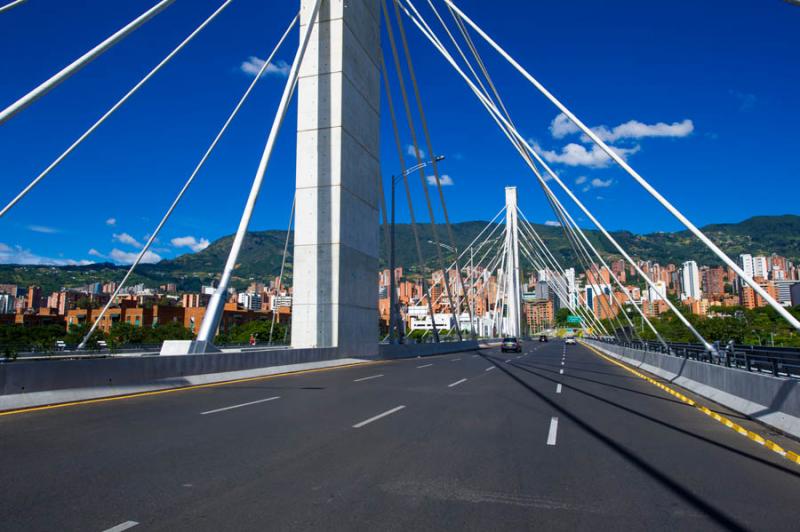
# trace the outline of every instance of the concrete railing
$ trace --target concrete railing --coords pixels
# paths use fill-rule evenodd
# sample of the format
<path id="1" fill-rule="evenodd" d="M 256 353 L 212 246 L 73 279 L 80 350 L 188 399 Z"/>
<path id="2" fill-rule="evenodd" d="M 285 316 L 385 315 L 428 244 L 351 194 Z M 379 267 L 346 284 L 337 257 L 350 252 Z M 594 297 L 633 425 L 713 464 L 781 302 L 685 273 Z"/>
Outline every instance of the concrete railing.
<path id="1" fill-rule="evenodd" d="M 22 360 L 0 364 L 0 411 L 175 388 L 319 368 L 365 362 L 369 360 L 404 358 L 444 354 L 479 349 L 477 341 L 431 344 L 381 345 L 377 356 L 354 358 L 336 348 L 292 349 L 244 349 L 240 352 L 228 352 L 193 355 L 166 356 L 161 355 L 119 358 L 26 361 Z"/>
<path id="2" fill-rule="evenodd" d="M 695 393 L 796 437 L 800 437 L 800 382 L 796 379 L 776 377 L 669 355 L 585 339 L 582 341 L 610 356 L 690 390 Z"/>

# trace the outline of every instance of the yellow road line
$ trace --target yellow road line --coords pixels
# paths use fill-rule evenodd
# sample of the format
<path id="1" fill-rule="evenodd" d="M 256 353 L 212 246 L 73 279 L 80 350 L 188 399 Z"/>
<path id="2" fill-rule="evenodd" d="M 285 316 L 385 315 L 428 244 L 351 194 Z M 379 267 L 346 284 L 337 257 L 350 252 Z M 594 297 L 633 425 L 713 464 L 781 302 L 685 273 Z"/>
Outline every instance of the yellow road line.
<path id="1" fill-rule="evenodd" d="M 368 361 L 337 366 L 294 371 L 256 377 L 251 377 L 218 382 L 143 392 L 100 398 L 83 400 L 17 409 L 0 412 L 0 417 L 19 414 L 76 406 L 122 400 L 148 396 L 152 396 L 198 389 L 223 386 L 233 384 L 271 379 L 285 376 L 305 374 L 347 368 L 358 366 L 383 363 L 383 361 L 372 362 Z"/>
<path id="2" fill-rule="evenodd" d="M 719 414 L 687 397 L 679 392 L 644 374 L 613 358 L 606 355 L 591 345 L 582 342 L 583 345 L 605 360 L 618 366 L 658 387 L 674 396 L 727 427 L 752 440 L 793 462 L 800 465 L 800 455 L 794 452 L 786 450 L 775 442 L 771 441 L 756 433 L 745 428 L 726 417 Z"/>

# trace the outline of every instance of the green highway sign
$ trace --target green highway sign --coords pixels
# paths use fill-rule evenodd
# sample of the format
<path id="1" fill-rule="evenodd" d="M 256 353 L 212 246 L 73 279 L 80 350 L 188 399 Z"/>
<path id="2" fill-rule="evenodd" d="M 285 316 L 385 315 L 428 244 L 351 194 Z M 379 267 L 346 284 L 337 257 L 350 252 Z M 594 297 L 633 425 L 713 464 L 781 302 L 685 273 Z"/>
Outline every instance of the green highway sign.
<path id="1" fill-rule="evenodd" d="M 568 315 L 567 319 L 567 323 L 574 324 L 580 324 L 582 321 L 580 316 L 572 315 Z"/>

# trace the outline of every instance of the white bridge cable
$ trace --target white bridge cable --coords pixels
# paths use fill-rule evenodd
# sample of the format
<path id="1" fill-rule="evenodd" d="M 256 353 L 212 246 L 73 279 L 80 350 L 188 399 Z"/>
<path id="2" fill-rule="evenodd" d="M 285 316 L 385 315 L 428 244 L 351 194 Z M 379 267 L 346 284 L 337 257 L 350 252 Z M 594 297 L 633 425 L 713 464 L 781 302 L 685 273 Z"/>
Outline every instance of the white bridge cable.
<path id="1" fill-rule="evenodd" d="M 531 232 L 539 239 L 532 237 L 523 223 L 523 228 L 522 235 L 529 243 L 533 243 L 538 250 L 535 254 L 541 259 L 537 264 L 533 257 L 534 253 L 523 243 L 523 247 L 530 261 L 534 263 L 534 267 L 540 270 L 551 269 L 556 275 L 552 277 L 564 285 L 562 300 L 567 301 L 568 307 L 573 308 L 572 303 L 569 297 L 569 288 L 565 286 L 567 274 L 560 263 L 552 254 L 546 245 L 535 231 Z M 596 316 L 592 310 L 587 308 L 585 311 L 589 317 L 586 319 L 592 323 L 594 327 L 608 334 L 607 330 Z M 582 308 L 579 298 L 578 304 L 578 308 Z"/>
<path id="2" fill-rule="evenodd" d="M 256 76 L 250 84 L 197 164 L 159 223 L 154 230 L 119 284 L 88 332 L 81 341 L 79 347 L 84 347 L 98 325 L 118 296 L 125 284 L 158 236 L 162 229 L 204 165 L 257 84 L 294 26 L 299 19 L 296 14 Z"/>
<path id="3" fill-rule="evenodd" d="M 138 17 L 103 41 L 31 91 L 0 112 L 0 125 L 43 96 L 62 82 L 70 77 L 110 48 L 119 42 L 174 2 L 174 0 L 162 0 Z M 11 9 L 19 3 L 12 3 L 1 9 Z"/>
<path id="4" fill-rule="evenodd" d="M 296 88 L 300 65 L 306 52 L 319 9 L 322 0 L 317 0 L 314 4 L 305 32 L 301 30 L 302 37 L 291 67 L 285 87 L 276 113 L 269 134 L 236 234 L 217 289 L 211 297 L 197 339 L 201 344 L 202 349 L 203 342 L 208 343 L 212 341 L 220 321 L 229 282 L 237 261 L 262 184 L 280 129 L 289 107 L 292 96 Z"/>
<path id="5" fill-rule="evenodd" d="M 777 312 L 795 328 L 800 330 L 800 322 L 782 306 L 761 286 L 749 276 L 725 253 L 698 228 L 639 174 L 616 152 L 610 147 L 593 131 L 588 127 L 511 56 L 450 0 L 444 0 L 459 16 L 463 20 L 469 24 L 475 31 L 554 105 L 575 125 L 638 183 L 667 210 L 740 277 Z"/>
<path id="6" fill-rule="evenodd" d="M 607 330 L 600 320 L 588 309 L 583 309 L 585 314 L 579 310 L 583 308 L 579 305 L 575 307 L 569 297 L 570 292 L 566 284 L 566 275 L 560 263 L 556 262 L 554 266 L 548 268 L 555 270 L 557 268 L 561 270 L 561 275 L 556 271 L 552 279 L 556 281 L 553 285 L 554 290 L 558 292 L 559 297 L 566 302 L 568 308 L 580 314 L 597 329 L 608 334 Z M 539 253 L 533 253 L 528 247 L 524 240 L 520 240 L 521 248 L 528 259 L 537 270 L 547 270 L 547 262 L 546 255 Z M 523 232 L 523 239 L 534 240 Z M 538 262 L 533 255 L 538 255 L 540 259 Z"/>
<path id="7" fill-rule="evenodd" d="M 597 279 L 603 278 L 601 273 L 594 262 L 588 256 L 586 250 L 579 247 L 576 243 L 576 237 L 572 232 L 572 228 L 567 226 L 565 222 L 554 208 L 554 211 L 561 222 L 567 239 L 583 268 L 586 273 L 591 273 Z M 624 310 L 612 293 L 608 294 L 609 302 L 601 298 L 601 306 L 604 302 L 608 313 L 611 317 L 609 321 L 616 321 L 619 327 L 626 339 L 630 340 L 630 336 L 628 335 L 618 317 L 612 311 L 615 302 L 624 315 Z M 518 210 L 524 221 L 523 228 L 527 222 L 527 229 L 550 255 L 552 254 L 542 238 L 520 210 Z M 631 328 L 635 330 L 633 324 L 626 315 Z M 562 275 L 566 276 L 566 273 L 562 271 Z M 595 316 L 594 309 L 590 309 Z"/>
<path id="8" fill-rule="evenodd" d="M 228 7 L 233 0 L 227 0 L 202 23 L 152 69 L 119 100 L 107 111 L 48 166 L 36 177 L 13 199 L 0 211 L 1 218 L 56 167 L 129 99 L 173 58 L 224 10 Z"/>
<path id="9" fill-rule="evenodd" d="M 20 5 L 26 1 L 27 0 L 15 0 L 1 7 L 0 8 L 0 13 L 2 13 L 10 10 Z"/>
<path id="10" fill-rule="evenodd" d="M 505 106 L 501 97 L 482 59 L 463 24 L 453 11 L 448 7 L 449 10 L 462 36 L 467 44 L 492 91 L 500 107 L 509 121 L 513 124 L 510 114 Z M 468 68 L 483 93 L 488 99 L 492 99 L 483 83 L 451 32 L 449 28 L 440 15 L 433 2 L 428 0 L 429 5 Z"/>
<path id="11" fill-rule="evenodd" d="M 431 137 L 416 75 L 401 14 L 398 5 L 393 3 L 405 56 L 414 93 L 424 138 L 428 152 L 432 157 L 431 164 L 447 232 L 451 247 L 456 248 L 454 236 L 441 183 L 438 165 L 433 148 Z M 458 258 L 456 258 L 456 270 L 457 280 L 462 292 L 464 291 L 464 284 L 461 270 L 458 265 Z M 471 325 L 473 323 L 470 306 L 466 305 Z M 459 301 L 458 312 L 460 316 L 461 308 Z M 471 326 L 471 332 L 474 339 L 475 333 Z M 461 337 L 459 326 L 459 339 Z"/>
<path id="12" fill-rule="evenodd" d="M 383 51 L 381 51 L 381 70 L 383 77 L 385 89 L 397 154 L 400 165 L 402 179 L 406 196 L 412 230 L 414 237 L 419 269 L 421 276 L 421 287 L 424 295 L 426 284 L 426 273 L 427 271 L 418 230 L 410 187 L 406 170 L 405 158 L 394 106 L 393 98 L 384 56 Z M 436 343 L 440 340 L 434 318 L 433 303 L 430 297 L 427 297 L 428 308 L 432 318 L 432 331 Z M 383 9 L 384 17 L 388 24 L 388 14 Z"/>
<path id="13" fill-rule="evenodd" d="M 453 296 L 449 281 L 449 273 L 445 268 L 444 260 L 434 212 L 427 186 L 427 180 L 417 136 L 401 65 L 399 59 L 395 38 L 385 1 L 380 4 L 385 16 L 388 35 L 400 87 L 404 109 L 413 146 L 419 168 L 419 176 L 429 216 L 429 222 L 436 249 L 436 255 L 439 267 L 445 277 L 444 288 L 450 303 L 451 312 L 460 312 L 460 306 Z M 405 53 L 406 61 L 411 72 L 411 80 L 416 83 L 405 36 L 400 13 L 396 9 L 396 17 Z M 460 327 L 455 327 L 459 340 L 463 340 Z M 435 169 L 435 153 L 430 152 L 431 161 Z"/>
<path id="14" fill-rule="evenodd" d="M 649 327 L 662 344 L 669 349 L 666 343 L 647 317 L 633 300 L 629 291 L 619 280 L 593 245 L 588 239 L 583 231 L 565 209 L 558 199 L 544 183 L 540 183 L 551 206 L 559 219 L 563 218 L 562 212 L 568 217 L 571 223 L 573 234 L 575 229 L 610 273 L 614 280 L 641 316 L 643 320 L 647 322 Z M 466 28 L 461 20 L 452 9 L 448 6 L 451 15 L 487 81 L 499 105 L 509 122 L 513 125 L 513 121 L 485 65 Z M 444 22 L 441 18 L 430 0 L 428 1 L 434 11 L 475 78 L 487 99 L 492 100 L 480 79 L 463 53 Z M 529 165 L 533 164 L 528 153 L 524 150 L 514 138 L 504 131 L 517 149 Z M 626 314 L 628 321 L 635 333 L 635 329 Z M 519 212 L 523 218 L 527 222 L 523 213 Z"/>
<path id="15" fill-rule="evenodd" d="M 278 280 L 279 287 L 277 287 L 278 291 L 283 289 L 283 277 L 287 260 L 290 237 L 296 208 L 296 194 L 293 198 L 284 246 L 281 265 Z M 277 309 L 273 304 L 271 307 L 272 313 L 272 317 L 268 342 L 268 345 L 272 345 L 274 328 L 277 318 Z M 278 293 L 276 293 L 276 301 L 277 299 Z"/>
<path id="16" fill-rule="evenodd" d="M 492 236 L 500 226 L 500 224 L 495 224 L 494 223 L 501 214 L 505 211 L 506 207 L 504 206 L 495 216 L 473 240 L 469 245 L 465 247 L 456 260 L 449 265 L 448 270 L 458 266 L 458 260 L 462 258 L 473 246 L 477 240 L 485 231 L 494 224 L 493 230 L 490 233 L 475 249 L 479 250 L 490 240 Z M 433 284 L 429 287 L 428 293 L 430 293 L 430 289 L 438 285 L 441 279 L 441 278 L 434 280 Z"/>
<path id="17" fill-rule="evenodd" d="M 493 118 L 500 128 L 508 136 L 512 137 L 525 148 L 567 194 L 623 256 L 637 271 L 640 276 L 652 287 L 656 289 L 652 280 L 647 276 L 630 256 L 608 232 L 605 228 L 550 168 L 539 155 L 509 122 L 502 115 L 494 104 L 485 97 L 465 74 L 438 40 L 438 38 L 423 27 L 425 21 L 421 22 L 407 10 L 404 10 L 420 31 L 435 47 L 465 81 Z M 680 312 L 668 298 L 664 300 L 670 309 L 701 343 L 708 351 L 713 352 L 713 347 Z M 540 182 L 546 184 L 545 180 L 530 161 L 526 161 Z M 405 1 L 414 9 L 410 0 Z"/>

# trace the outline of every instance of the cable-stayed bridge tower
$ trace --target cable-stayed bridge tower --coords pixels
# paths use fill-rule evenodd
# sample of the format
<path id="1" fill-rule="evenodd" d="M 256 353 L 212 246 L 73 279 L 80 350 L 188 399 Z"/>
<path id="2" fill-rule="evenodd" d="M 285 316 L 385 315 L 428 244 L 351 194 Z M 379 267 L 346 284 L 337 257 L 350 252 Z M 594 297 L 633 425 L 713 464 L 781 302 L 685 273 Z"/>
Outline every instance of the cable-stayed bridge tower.
<path id="1" fill-rule="evenodd" d="M 380 86 L 380 3 L 370 0 L 322 0 L 318 20 L 313 24 L 308 51 L 301 65 L 298 90 L 296 193 L 297 211 L 294 251 L 294 291 L 292 321 L 292 345 L 299 348 L 336 346 L 362 355 L 377 352 L 376 337 L 378 249 Z M 301 0 L 300 27 L 306 27 L 316 0 Z"/>
<path id="2" fill-rule="evenodd" d="M 505 187 L 506 211 L 505 251 L 506 255 L 505 281 L 507 289 L 507 316 L 504 334 L 516 337 L 520 336 L 521 326 L 521 296 L 519 250 L 518 220 L 517 213 L 517 187 Z"/>

